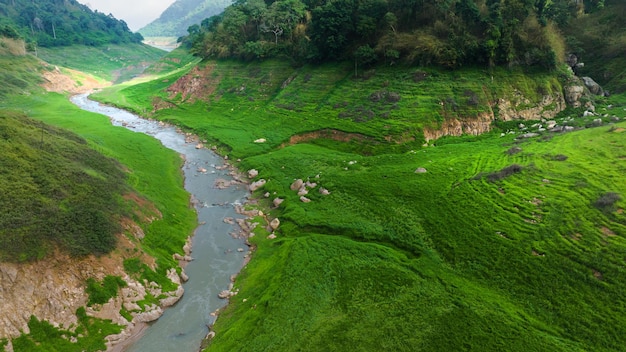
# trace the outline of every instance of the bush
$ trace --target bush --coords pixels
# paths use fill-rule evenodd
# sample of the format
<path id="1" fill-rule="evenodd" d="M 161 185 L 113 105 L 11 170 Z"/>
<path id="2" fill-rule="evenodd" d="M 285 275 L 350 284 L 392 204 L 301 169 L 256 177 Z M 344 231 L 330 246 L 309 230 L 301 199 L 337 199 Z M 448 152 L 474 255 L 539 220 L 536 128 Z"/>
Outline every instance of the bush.
<path id="1" fill-rule="evenodd" d="M 617 193 L 613 192 L 608 192 L 599 197 L 601 198 L 599 198 L 594 204 L 598 209 L 605 211 L 612 211 L 614 208 L 615 203 L 620 200 L 621 200 L 621 196 Z"/>
<path id="2" fill-rule="evenodd" d="M 506 151 L 506 154 L 510 155 L 514 155 L 519 153 L 522 152 L 522 148 L 518 147 L 512 147 Z"/>
<path id="3" fill-rule="evenodd" d="M 91 306 L 95 304 L 103 304 L 109 301 L 110 298 L 117 297 L 117 293 L 119 288 L 127 286 L 126 282 L 120 277 L 116 276 L 107 275 L 101 283 L 97 282 L 94 278 L 89 278 L 86 282 L 87 285 L 86 290 L 87 294 L 89 295 L 88 306 Z"/>
<path id="4" fill-rule="evenodd" d="M 514 174 L 519 173 L 523 170 L 522 166 L 517 164 L 513 164 L 511 165 L 506 167 L 497 172 L 491 173 L 487 175 L 487 178 L 489 182 L 495 182 L 499 180 L 503 179 Z"/>

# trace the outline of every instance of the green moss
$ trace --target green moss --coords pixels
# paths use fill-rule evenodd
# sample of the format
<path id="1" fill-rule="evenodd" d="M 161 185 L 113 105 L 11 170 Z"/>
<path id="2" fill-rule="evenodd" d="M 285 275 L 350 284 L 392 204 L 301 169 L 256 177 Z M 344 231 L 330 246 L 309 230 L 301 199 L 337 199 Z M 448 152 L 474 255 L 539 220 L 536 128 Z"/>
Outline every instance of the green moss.
<path id="1" fill-rule="evenodd" d="M 107 302 L 112 298 L 117 297 L 118 291 L 121 288 L 127 286 L 126 282 L 119 276 L 115 276 L 107 275 L 101 283 L 92 278 L 87 279 L 86 284 L 87 285 L 85 290 L 89 297 L 87 305 L 91 306 L 95 304 L 103 304 Z"/>
<path id="2" fill-rule="evenodd" d="M 57 328 L 45 321 L 41 321 L 32 315 L 29 321 L 28 325 L 30 332 L 28 335 L 21 335 L 20 337 L 12 339 L 13 348 L 15 352 L 62 351 L 72 352 L 87 351 L 97 351 L 106 349 L 103 337 L 121 332 L 122 327 L 111 323 L 111 320 L 102 320 L 86 316 L 85 308 L 79 308 L 76 313 L 78 320 L 78 324 L 73 331 Z"/>

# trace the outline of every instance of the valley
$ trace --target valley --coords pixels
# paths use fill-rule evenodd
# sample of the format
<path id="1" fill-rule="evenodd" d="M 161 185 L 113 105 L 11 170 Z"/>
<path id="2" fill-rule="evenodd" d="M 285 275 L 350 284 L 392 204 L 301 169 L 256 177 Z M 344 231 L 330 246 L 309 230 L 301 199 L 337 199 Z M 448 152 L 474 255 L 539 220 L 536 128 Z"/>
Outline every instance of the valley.
<path id="1" fill-rule="evenodd" d="M 626 94 L 624 89 L 623 30 L 616 20 L 626 7 L 612 0 L 583 2 L 467 1 L 405 3 L 366 1 L 353 4 L 353 19 L 330 4 L 282 0 L 266 4 L 253 1 L 237 2 L 223 13 L 189 29 L 177 48 L 168 53 L 136 42 L 141 35 L 115 32 L 125 25 L 96 15 L 62 27 L 84 29 L 72 45 L 57 40 L 59 24 L 42 15 L 33 27 L 6 18 L 0 24 L 0 137 L 3 152 L 0 158 L 0 347 L 7 351 L 148 351 L 158 349 L 189 351 L 460 351 L 621 351 L 626 344 L 626 311 L 621 301 L 626 283 L 626 181 Z M 71 1 L 62 8 L 44 8 L 69 19 L 83 8 Z M 18 4 L 0 5 L 0 14 L 17 13 Z M 75 94 L 89 92 L 97 104 Z M 344 30 L 333 41 L 332 28 Z M 111 37 L 104 45 L 93 42 Z"/>

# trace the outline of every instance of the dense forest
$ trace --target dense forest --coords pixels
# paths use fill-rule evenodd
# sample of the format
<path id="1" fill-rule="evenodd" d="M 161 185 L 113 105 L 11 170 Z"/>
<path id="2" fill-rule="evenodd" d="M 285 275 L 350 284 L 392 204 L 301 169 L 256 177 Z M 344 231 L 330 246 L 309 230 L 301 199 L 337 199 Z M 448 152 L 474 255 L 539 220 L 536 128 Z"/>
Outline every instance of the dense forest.
<path id="1" fill-rule="evenodd" d="M 338 60 L 354 60 L 357 64 L 365 65 L 381 62 L 392 64 L 396 62 L 424 65 L 435 65 L 452 68 L 470 65 L 516 65 L 552 68 L 565 57 L 568 38 L 562 32 L 572 19 L 605 7 L 605 0 L 339 0 L 335 1 L 315 0 L 238 0 L 221 15 L 206 19 L 201 24 L 189 27 L 187 38 L 180 38 L 197 55 L 209 58 L 239 58 L 248 60 L 282 56 L 291 58 L 297 62 L 318 62 Z"/>
<path id="2" fill-rule="evenodd" d="M 40 0 L 36 1 L 20 0 L 0 0 L 0 28 L 11 36 L 17 35 L 31 44 L 44 47 L 65 46 L 76 44 L 95 46 L 111 43 L 115 44 L 128 43 L 139 43 L 144 39 L 140 34 L 131 32 L 125 22 L 114 18 L 111 14 L 107 15 L 90 9 L 74 0 Z"/>

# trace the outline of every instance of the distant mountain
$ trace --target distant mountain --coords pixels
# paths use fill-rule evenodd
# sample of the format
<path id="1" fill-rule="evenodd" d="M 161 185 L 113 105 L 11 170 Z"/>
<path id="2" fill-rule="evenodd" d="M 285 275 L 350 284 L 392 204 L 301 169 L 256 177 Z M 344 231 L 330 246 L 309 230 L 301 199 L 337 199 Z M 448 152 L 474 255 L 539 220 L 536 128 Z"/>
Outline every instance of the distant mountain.
<path id="1" fill-rule="evenodd" d="M 158 19 L 152 22 L 138 31 L 145 37 L 179 37 L 187 34 L 188 27 L 194 24 L 200 24 L 201 20 L 220 14 L 228 6 L 233 2 L 230 0 L 178 0 L 165 10 Z"/>
<path id="2" fill-rule="evenodd" d="M 9 28 L 28 42 L 44 47 L 63 46 L 78 44 L 94 46 L 107 44 L 138 43 L 143 40 L 140 34 L 131 32 L 126 23 L 113 17 L 90 9 L 74 0 L 40 0 L 36 1 L 18 0 L 0 1 L 0 28 Z"/>

